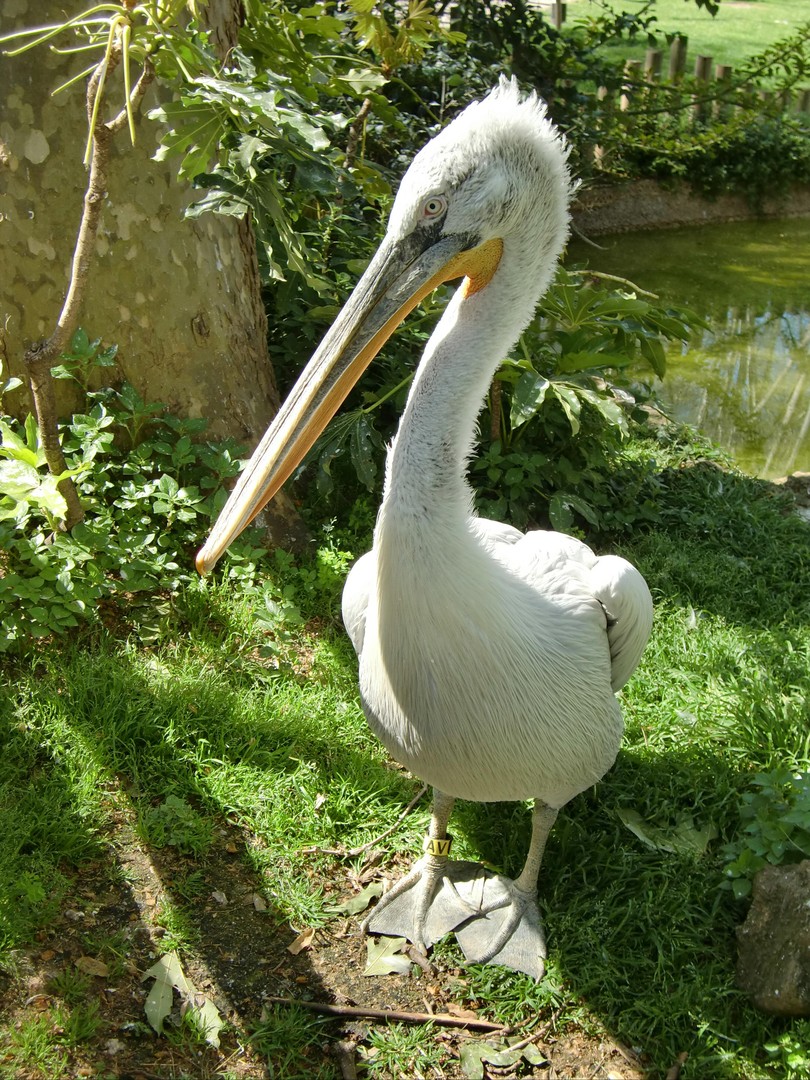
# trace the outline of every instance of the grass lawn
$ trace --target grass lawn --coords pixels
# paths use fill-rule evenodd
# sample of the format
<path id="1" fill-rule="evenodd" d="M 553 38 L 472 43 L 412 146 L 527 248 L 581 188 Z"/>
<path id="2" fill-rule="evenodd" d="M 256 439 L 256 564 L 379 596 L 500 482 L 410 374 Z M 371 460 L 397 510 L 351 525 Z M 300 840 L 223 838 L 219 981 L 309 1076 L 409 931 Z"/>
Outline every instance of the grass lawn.
<path id="1" fill-rule="evenodd" d="M 437 946 L 432 970 L 364 977 L 366 947 L 356 914 L 339 905 L 402 869 L 419 852 L 430 805 L 426 794 L 402 817 L 421 785 L 389 760 L 368 731 L 357 700 L 355 660 L 337 617 L 341 577 L 349 560 L 332 534 L 312 566 L 267 560 L 266 572 L 301 615 L 267 626 L 233 582 L 202 582 L 176 596 L 157 636 L 145 644 L 120 613 L 82 641 L 45 643 L 31 656 L 5 662 L 0 705 L 0 1077 L 48 1079 L 85 1076 L 321 1078 L 335 1080 L 355 1061 L 360 1077 L 462 1077 L 461 1061 L 485 1036 L 435 1025 L 332 1019 L 272 999 L 301 999 L 473 1017 L 507 1025 L 518 1038 L 531 1034 L 558 1077 L 661 1077 L 686 1052 L 682 1080 L 799 1078 L 810 1060 L 810 1021 L 780 1021 L 757 1013 L 735 986 L 735 931 L 747 908 L 725 885 L 726 845 L 742 850 L 742 801 L 756 773 L 782 767 L 810 770 L 810 529 L 771 488 L 681 449 L 653 441 L 635 451 L 659 461 L 656 488 L 662 524 L 621 540 L 618 549 L 641 567 L 656 599 L 656 625 L 642 664 L 622 695 L 627 727 L 623 751 L 603 782 L 565 808 L 551 837 L 541 884 L 541 903 L 551 952 L 543 983 L 495 967 L 467 966 L 452 941 Z M 530 834 L 527 806 L 460 804 L 453 822 L 459 854 L 516 873 Z M 197 990 L 225 1022 L 216 1047 L 200 1013 L 171 1011 L 158 1038 L 144 1012 L 155 960 L 174 953 Z M 520 1057 L 510 1076 L 545 1076 L 545 1068 Z"/>
<path id="2" fill-rule="evenodd" d="M 656 38 L 656 47 L 668 49 L 666 36 L 677 32 L 689 38 L 687 70 L 693 71 L 695 58 L 699 53 L 712 56 L 716 64 L 739 65 L 750 56 L 771 46 L 810 21 L 810 10 L 804 0 L 722 0 L 718 14 L 713 16 L 693 3 L 682 0 L 654 0 L 650 10 L 658 22 L 650 29 Z M 567 9 L 570 23 L 585 15 L 598 15 L 603 6 L 595 0 L 574 0 Z M 617 57 L 643 59 L 648 43 L 643 39 L 634 45 L 626 43 L 609 51 Z M 628 0 L 612 0 L 611 7 L 617 11 L 637 12 L 642 5 Z"/>

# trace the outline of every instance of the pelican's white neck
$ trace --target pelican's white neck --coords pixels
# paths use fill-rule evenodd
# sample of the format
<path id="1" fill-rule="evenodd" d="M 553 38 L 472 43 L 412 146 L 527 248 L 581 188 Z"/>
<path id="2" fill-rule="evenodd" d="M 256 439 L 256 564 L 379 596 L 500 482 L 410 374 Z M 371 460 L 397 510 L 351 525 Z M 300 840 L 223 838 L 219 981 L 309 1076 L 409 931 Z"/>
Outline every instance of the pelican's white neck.
<path id="1" fill-rule="evenodd" d="M 528 278 L 521 244 L 505 242 L 501 263 L 491 282 L 479 292 L 465 297 L 461 288 L 456 292 L 429 341 L 415 375 L 401 423 L 389 455 L 383 504 L 383 515 L 395 509 L 420 517 L 469 515 L 472 494 L 465 478 L 468 458 L 473 445 L 477 419 L 494 374 L 532 316 L 536 303 L 547 285 L 556 260 L 532 274 L 538 254 L 528 260 Z"/>

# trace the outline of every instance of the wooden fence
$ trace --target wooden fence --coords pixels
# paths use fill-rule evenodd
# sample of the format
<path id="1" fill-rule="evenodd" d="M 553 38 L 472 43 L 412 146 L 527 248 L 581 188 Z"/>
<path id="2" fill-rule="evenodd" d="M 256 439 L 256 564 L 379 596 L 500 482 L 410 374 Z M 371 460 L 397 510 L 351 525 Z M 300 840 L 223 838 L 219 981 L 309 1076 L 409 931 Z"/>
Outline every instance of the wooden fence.
<path id="1" fill-rule="evenodd" d="M 663 49 L 651 48 L 647 50 L 644 60 L 628 60 L 625 66 L 628 82 L 620 97 L 620 107 L 627 109 L 634 86 L 666 82 L 675 85 L 686 75 L 688 40 L 686 36 L 679 35 L 673 39 L 667 56 Z M 699 84 L 717 83 L 716 100 L 723 100 L 723 83 L 731 84 L 733 77 L 733 66 L 723 64 L 714 64 L 711 56 L 698 54 L 695 59 L 692 74 Z M 793 91 L 781 91 L 779 103 L 783 111 L 810 112 L 810 87 L 800 87 Z M 567 16 L 567 4 L 559 0 L 529 0 L 529 4 L 547 16 L 558 30 L 562 28 Z M 776 96 L 773 91 L 752 88 L 750 93 L 759 97 L 763 102 L 772 102 Z M 604 88 L 600 88 L 599 95 L 604 100 L 609 92 Z M 665 55 L 667 64 L 666 73 L 664 67 Z"/>
<path id="2" fill-rule="evenodd" d="M 653 48 L 648 49 L 644 60 L 628 60 L 625 65 L 628 81 L 627 93 L 632 93 L 633 87 L 662 82 L 677 85 L 687 72 L 688 37 L 678 36 L 672 40 L 667 57 L 663 49 Z M 713 97 L 716 109 L 724 98 L 724 83 L 730 90 L 734 74 L 733 66 L 724 64 L 714 64 L 713 57 L 697 53 L 691 74 L 698 85 L 709 89 L 709 84 L 715 83 L 715 94 L 706 96 Z M 810 88 L 802 87 L 792 92 L 788 90 L 779 91 L 778 103 L 783 111 L 789 111 L 793 106 L 797 112 L 810 112 Z M 757 97 L 764 103 L 776 101 L 775 91 L 749 87 L 748 93 Z M 667 59 L 667 70 L 664 74 L 664 63 Z"/>

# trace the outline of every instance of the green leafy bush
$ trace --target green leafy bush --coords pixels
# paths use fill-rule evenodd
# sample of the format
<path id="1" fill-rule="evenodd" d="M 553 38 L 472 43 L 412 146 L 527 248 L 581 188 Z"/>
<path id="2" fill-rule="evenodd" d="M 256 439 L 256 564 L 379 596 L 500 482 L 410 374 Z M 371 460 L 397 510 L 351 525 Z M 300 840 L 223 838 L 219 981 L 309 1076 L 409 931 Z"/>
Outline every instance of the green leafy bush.
<path id="1" fill-rule="evenodd" d="M 523 527 L 530 523 L 550 523 L 556 528 L 572 532 L 586 523 L 598 529 L 623 528 L 654 519 L 650 497 L 641 493 L 648 471 L 642 462 L 618 461 L 632 422 L 648 420 L 641 405 L 651 395 L 642 375 L 664 375 L 666 341 L 687 339 L 693 327 L 704 325 L 693 312 L 667 308 L 627 283 L 604 280 L 596 272 L 561 272 L 539 306 L 538 316 L 496 375 L 493 391 L 482 415 L 481 433 L 469 475 L 483 513 Z M 441 303 L 441 297 L 432 300 L 430 314 L 406 325 L 387 348 L 381 362 L 370 367 L 344 411 L 331 423 L 308 457 L 302 474 L 313 476 L 315 491 L 325 509 L 340 513 L 357 498 L 358 487 L 379 496 L 384 450 L 396 428 L 415 361 L 427 335 L 426 323 Z"/>
<path id="2" fill-rule="evenodd" d="M 227 497 L 222 484 L 239 472 L 240 448 L 232 440 L 216 443 L 198 441 L 207 423 L 202 420 L 182 420 L 168 415 L 163 404 L 145 402 L 130 384 L 86 393 L 86 412 L 74 414 L 60 429 L 70 474 L 75 477 L 87 516 L 69 534 L 59 529 L 64 514 L 64 501 L 47 469 L 32 416 L 21 424 L 6 416 L 0 420 L 0 651 L 15 651 L 37 640 L 113 614 L 103 605 L 118 602 L 119 617 L 138 624 L 142 638 L 155 634 L 173 596 L 194 577 L 192 554 Z M 111 353 L 80 331 L 59 373 L 86 383 L 88 369 Z"/>
<path id="3" fill-rule="evenodd" d="M 740 809 L 742 836 L 725 848 L 727 885 L 739 899 L 750 894 L 753 876 L 765 866 L 794 862 L 810 857 L 810 774 L 793 772 L 785 767 L 754 776 L 751 782 L 754 790 L 742 794 Z"/>
<path id="4" fill-rule="evenodd" d="M 140 816 L 140 828 L 146 839 L 157 847 L 172 846 L 178 849 L 181 853 L 201 857 L 208 851 L 213 840 L 213 826 L 210 820 L 203 817 L 185 800 L 175 795 L 168 795 L 160 805 L 148 807 Z"/>
<path id="5" fill-rule="evenodd" d="M 130 384 L 86 391 L 92 368 L 104 365 L 116 353 L 78 331 L 56 374 L 76 381 L 85 394 L 85 412 L 76 413 L 60 427 L 64 453 L 77 482 L 86 517 L 68 533 L 59 528 L 66 509 L 55 479 L 49 476 L 32 416 L 21 423 L 0 415 L 0 653 L 22 653 L 41 639 L 100 623 L 135 629 L 141 641 L 153 641 L 164 631 L 179 595 L 198 583 L 193 559 L 227 497 L 226 483 L 239 473 L 243 451 L 234 441 L 203 442 L 206 420 L 172 417 L 161 403 L 144 401 Z M 266 548 L 255 546 L 256 530 L 250 530 L 231 548 L 224 574 L 250 609 L 252 621 L 262 637 L 261 652 L 277 653 L 314 610 L 338 612 L 340 590 L 353 555 L 338 546 L 331 525 L 318 526 L 324 540 L 310 559 L 300 562 L 287 552 L 275 550 L 268 566 Z"/>

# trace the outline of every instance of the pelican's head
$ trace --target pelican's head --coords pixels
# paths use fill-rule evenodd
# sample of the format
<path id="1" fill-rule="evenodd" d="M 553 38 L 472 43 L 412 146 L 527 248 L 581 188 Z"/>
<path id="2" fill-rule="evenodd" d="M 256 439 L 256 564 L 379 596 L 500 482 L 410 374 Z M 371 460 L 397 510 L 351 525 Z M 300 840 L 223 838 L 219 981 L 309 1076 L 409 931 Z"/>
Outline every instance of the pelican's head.
<path id="1" fill-rule="evenodd" d="M 567 165 L 568 149 L 561 135 L 547 117 L 545 105 L 534 93 L 523 99 L 515 80 L 501 78 L 499 85 L 482 101 L 472 103 L 417 154 L 402 181 L 388 223 L 388 234 L 402 238 L 435 225 L 437 236 L 464 236 L 478 244 L 519 235 L 534 243 L 541 241 L 554 260 L 567 237 L 569 200 L 572 187 Z"/>
<path id="2" fill-rule="evenodd" d="M 500 269 L 506 247 L 517 246 L 523 255 L 519 273 L 537 278 L 531 308 L 547 284 L 567 235 L 570 183 L 565 142 L 547 118 L 544 105 L 533 94 L 522 100 L 516 81 L 503 80 L 485 99 L 472 104 L 418 153 L 402 180 L 389 220 L 387 232 L 373 260 L 277 414 L 238 481 L 196 561 L 201 574 L 209 571 L 227 548 L 292 474 L 372 359 L 405 316 L 440 283 L 463 277 L 462 293 L 467 298 L 486 288 Z"/>

